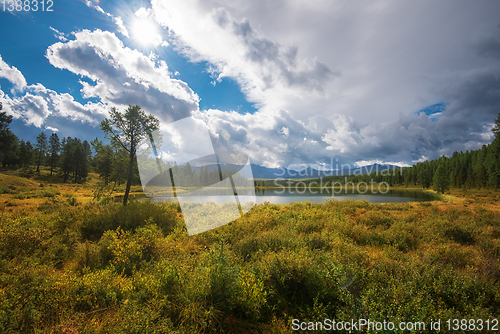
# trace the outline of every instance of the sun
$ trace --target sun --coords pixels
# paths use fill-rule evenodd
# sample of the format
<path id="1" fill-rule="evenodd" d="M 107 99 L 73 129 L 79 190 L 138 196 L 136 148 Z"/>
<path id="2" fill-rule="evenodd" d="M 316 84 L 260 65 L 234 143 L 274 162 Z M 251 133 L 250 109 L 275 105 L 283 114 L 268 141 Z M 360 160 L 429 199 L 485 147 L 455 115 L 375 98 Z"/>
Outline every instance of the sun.
<path id="1" fill-rule="evenodd" d="M 144 46 L 155 46 L 161 43 L 161 37 L 158 31 L 156 24 L 150 20 L 146 18 L 138 18 L 134 23 L 132 29 L 132 33 L 134 40 Z"/>

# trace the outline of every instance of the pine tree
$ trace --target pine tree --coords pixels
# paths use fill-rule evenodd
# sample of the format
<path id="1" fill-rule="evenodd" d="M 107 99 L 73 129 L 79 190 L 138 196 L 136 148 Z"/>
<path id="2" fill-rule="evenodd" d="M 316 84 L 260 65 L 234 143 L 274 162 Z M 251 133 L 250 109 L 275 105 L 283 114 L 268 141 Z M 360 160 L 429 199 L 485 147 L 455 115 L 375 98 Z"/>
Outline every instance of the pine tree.
<path id="1" fill-rule="evenodd" d="M 488 178 L 487 183 L 489 186 L 499 188 L 500 186 L 500 135 L 497 135 L 493 142 L 490 144 L 488 152 L 485 160 L 485 164 L 488 172 Z"/>
<path id="2" fill-rule="evenodd" d="M 74 168 L 74 144 L 75 140 L 69 137 L 63 139 L 63 143 L 61 157 L 60 161 L 63 174 L 63 182 L 66 183 L 68 179 Z"/>
<path id="3" fill-rule="evenodd" d="M 61 147 L 57 133 L 52 133 L 49 139 L 49 143 L 50 163 L 50 174 L 52 177 L 53 173 L 53 168 L 56 166 L 57 160 L 59 157 L 58 153 L 59 153 Z"/>
<path id="4" fill-rule="evenodd" d="M 492 130 L 495 135 L 494 141 L 490 144 L 487 155 L 485 160 L 485 164 L 488 172 L 488 185 L 493 187 L 500 188 L 500 113 L 495 121 L 495 125 Z"/>
<path id="5" fill-rule="evenodd" d="M 110 111 L 110 118 L 107 118 L 100 123 L 101 130 L 103 130 L 106 136 L 110 138 L 112 142 L 115 146 L 120 147 L 128 154 L 127 179 L 127 183 L 124 196 L 123 205 L 127 204 L 131 185 L 134 173 L 134 164 L 136 157 L 136 152 L 141 142 L 145 139 L 150 137 L 152 132 L 158 129 L 159 125 L 159 120 L 152 115 L 146 115 L 138 105 L 132 106 L 130 104 L 124 113 L 120 113 L 114 107 Z"/>
<path id="6" fill-rule="evenodd" d="M 40 175 L 40 165 L 42 164 L 45 157 L 45 154 L 47 150 L 47 136 L 42 132 L 37 136 L 36 140 L 36 144 L 35 146 L 37 150 L 38 160 L 37 168 L 36 172 Z"/>
<path id="7" fill-rule="evenodd" d="M 33 148 L 30 142 L 28 140 L 25 144 L 24 140 L 21 140 L 19 146 L 19 150 L 20 166 L 23 168 L 28 166 L 31 164 L 33 152 L 32 153 Z"/>
<path id="8" fill-rule="evenodd" d="M 500 135 L 500 113 L 499 113 L 495 121 L 494 128 L 493 126 L 492 130 L 496 138 L 498 138 Z"/>
<path id="9" fill-rule="evenodd" d="M 441 192 L 443 195 L 445 191 L 449 189 L 449 183 L 448 176 L 445 169 L 444 164 L 440 164 L 437 168 L 434 174 L 433 183 L 433 189 L 437 192 Z"/>
<path id="10" fill-rule="evenodd" d="M 96 137 L 91 143 L 92 146 L 95 152 L 95 156 L 94 159 L 96 171 L 99 173 L 99 176 L 104 178 L 104 184 L 108 185 L 112 175 L 112 166 L 114 158 L 114 153 L 112 147 L 109 145 L 103 145 L 102 141 L 99 141 Z"/>
<path id="11" fill-rule="evenodd" d="M 88 175 L 88 156 L 85 145 L 78 139 L 76 140 L 74 151 L 74 172 L 73 170 L 74 178 L 74 183 L 80 182 L 85 179 Z"/>
<path id="12" fill-rule="evenodd" d="M 7 165 L 12 166 L 18 163 L 18 138 L 9 130 L 9 125 L 12 121 L 13 116 L 5 114 L 7 112 L 0 112 L 0 160 L 3 166 Z M 0 102 L 0 111 L 2 110 L 2 105 Z"/>

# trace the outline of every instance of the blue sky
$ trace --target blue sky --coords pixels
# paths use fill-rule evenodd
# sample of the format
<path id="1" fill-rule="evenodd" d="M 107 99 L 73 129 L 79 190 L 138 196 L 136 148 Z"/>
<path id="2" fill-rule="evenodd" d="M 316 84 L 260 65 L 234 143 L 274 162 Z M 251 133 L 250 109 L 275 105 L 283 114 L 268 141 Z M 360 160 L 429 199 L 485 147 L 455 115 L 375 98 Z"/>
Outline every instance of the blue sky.
<path id="1" fill-rule="evenodd" d="M 379 0 L 362 3 L 343 1 L 236 1 L 157 0 L 149 1 L 54 1 L 53 12 L 0 11 L 0 98 L 4 110 L 15 118 L 10 129 L 21 139 L 33 141 L 41 131 L 91 140 L 102 135 L 98 125 L 112 106 L 122 110 L 129 104 L 138 104 L 166 124 L 193 115 L 205 121 L 216 147 L 245 152 L 253 163 L 273 167 L 303 164 L 327 168 L 329 163 L 366 164 L 376 162 L 407 164 L 480 147 L 492 140 L 491 128 L 500 108 L 500 25 L 498 1 L 429 1 L 407 2 Z"/>

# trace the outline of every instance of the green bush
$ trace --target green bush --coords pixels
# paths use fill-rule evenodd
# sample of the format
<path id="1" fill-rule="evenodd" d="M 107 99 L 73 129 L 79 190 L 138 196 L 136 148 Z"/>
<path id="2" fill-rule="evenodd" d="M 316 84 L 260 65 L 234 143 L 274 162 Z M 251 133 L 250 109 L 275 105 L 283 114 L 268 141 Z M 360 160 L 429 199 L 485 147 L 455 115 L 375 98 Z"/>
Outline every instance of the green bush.
<path id="1" fill-rule="evenodd" d="M 457 224 L 453 224 L 453 225 L 449 227 L 444 231 L 444 235 L 450 239 L 458 243 L 465 245 L 474 244 L 475 240 L 473 231 L 472 231 L 466 227 Z"/>
<path id="2" fill-rule="evenodd" d="M 9 187 L 0 186 L 0 194 L 14 194 L 15 192 L 14 193 L 13 189 L 10 189 Z"/>
<path id="3" fill-rule="evenodd" d="M 66 200 L 66 203 L 71 206 L 77 206 L 81 203 L 77 201 L 75 197 L 71 197 Z"/>
<path id="4" fill-rule="evenodd" d="M 39 191 L 36 196 L 37 197 L 42 198 L 47 197 L 52 198 L 60 195 L 60 191 L 53 189 L 46 189 Z"/>
<path id="5" fill-rule="evenodd" d="M 136 229 L 149 223 L 155 224 L 165 235 L 169 234 L 174 228 L 177 223 L 178 215 L 178 209 L 176 205 L 168 203 L 161 205 L 154 204 L 149 201 L 131 201 L 125 206 L 118 204 L 111 203 L 105 206 L 101 206 L 99 212 L 89 215 L 82 223 L 80 230 L 83 238 L 90 240 L 99 240 L 106 230 L 115 230 L 119 227 L 124 231 L 135 231 Z"/>
<path id="6" fill-rule="evenodd" d="M 26 198 L 27 197 L 26 194 L 20 193 L 16 194 L 11 197 L 14 199 L 18 199 L 22 200 Z"/>
<path id="7" fill-rule="evenodd" d="M 359 218 L 359 222 L 368 226 L 372 226 L 376 227 L 378 226 L 385 227 L 389 227 L 393 223 L 393 219 L 391 214 L 387 212 L 384 212 L 375 211 L 367 213 L 366 214 Z"/>
<path id="8" fill-rule="evenodd" d="M 117 273 L 124 274 L 130 276 L 138 269 L 140 269 L 142 263 L 151 261 L 159 258 L 159 243 L 162 236 L 161 230 L 154 224 L 150 224 L 137 228 L 133 234 L 129 231 L 124 231 L 119 228 L 114 231 L 111 230 L 104 233 L 99 243 L 100 264 L 104 265 L 111 264 Z"/>

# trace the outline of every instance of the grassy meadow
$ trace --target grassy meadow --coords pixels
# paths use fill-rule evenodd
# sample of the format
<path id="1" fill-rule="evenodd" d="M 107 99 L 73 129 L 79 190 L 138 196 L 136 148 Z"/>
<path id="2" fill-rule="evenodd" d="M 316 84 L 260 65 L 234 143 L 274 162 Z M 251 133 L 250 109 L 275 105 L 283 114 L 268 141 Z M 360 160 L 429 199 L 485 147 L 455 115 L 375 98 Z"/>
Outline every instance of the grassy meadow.
<path id="1" fill-rule="evenodd" d="M 395 204 L 371 204 L 365 201 L 330 201 L 325 204 L 297 203 L 286 205 L 265 204 L 256 206 L 245 216 L 225 226 L 194 236 L 188 236 L 179 206 L 173 203 L 155 204 L 148 201 L 131 201 L 124 207 L 120 203 L 93 200 L 98 177 L 92 173 L 85 184 L 64 184 L 43 170 L 41 177 L 24 178 L 13 172 L 0 174 L 0 333 L 292 333 L 292 319 L 304 321 L 367 319 L 374 321 L 421 321 L 429 323 L 431 319 L 491 319 L 500 313 L 500 193 L 487 190 L 451 190 L 438 201 Z M 138 194 L 142 189 L 136 185 L 132 190 Z M 381 332 L 364 328 L 362 332 Z"/>

